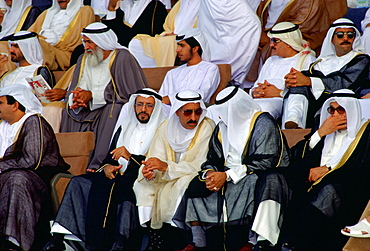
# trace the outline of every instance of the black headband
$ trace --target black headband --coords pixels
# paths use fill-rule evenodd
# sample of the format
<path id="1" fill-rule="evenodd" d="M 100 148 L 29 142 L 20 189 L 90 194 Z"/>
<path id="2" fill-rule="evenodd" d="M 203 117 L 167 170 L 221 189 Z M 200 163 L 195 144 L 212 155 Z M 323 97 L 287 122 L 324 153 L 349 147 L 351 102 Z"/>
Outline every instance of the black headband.
<path id="1" fill-rule="evenodd" d="M 147 90 L 139 90 L 134 94 L 144 94 L 153 96 L 161 101 L 162 101 L 162 97 L 158 94 L 154 92 Z"/>
<path id="2" fill-rule="evenodd" d="M 185 35 L 179 35 L 181 36 L 176 36 L 176 41 L 179 41 L 180 39 L 180 41 L 184 39 L 185 37 Z"/>
<path id="3" fill-rule="evenodd" d="M 37 37 L 38 35 L 38 34 L 34 32 L 32 32 L 22 35 L 17 35 L 13 34 L 10 39 L 9 41 L 15 41 L 22 40 L 34 37 Z"/>
<path id="4" fill-rule="evenodd" d="M 90 34 L 99 33 L 103 33 L 109 31 L 109 29 L 107 26 L 106 28 L 96 29 L 90 29 L 84 28 L 82 31 L 82 33 L 92 33 Z"/>
<path id="5" fill-rule="evenodd" d="M 186 98 L 182 98 L 178 96 L 178 92 L 175 96 L 177 100 L 184 101 L 195 101 L 203 99 L 202 98 L 202 97 L 199 93 L 198 95 L 200 96 L 196 97 Z"/>
<path id="6" fill-rule="evenodd" d="M 296 24 L 292 24 L 294 25 L 293 27 L 282 30 L 275 30 L 271 29 L 269 32 L 271 33 L 269 34 L 279 34 L 291 32 L 297 30 L 298 30 L 299 26 Z"/>
<path id="7" fill-rule="evenodd" d="M 343 26 L 349 26 L 353 28 L 356 28 L 354 24 L 352 23 L 346 22 L 342 22 L 344 23 L 340 23 L 332 24 L 331 23 L 330 28 L 334 27 Z"/>
<path id="8" fill-rule="evenodd" d="M 235 86 L 233 91 L 228 95 L 227 96 L 220 100 L 216 100 L 215 103 L 217 105 L 222 104 L 229 100 L 237 93 L 239 88 Z"/>
<path id="9" fill-rule="evenodd" d="M 334 97 L 344 97 L 357 98 L 355 94 L 353 93 L 332 93 L 331 96 Z"/>

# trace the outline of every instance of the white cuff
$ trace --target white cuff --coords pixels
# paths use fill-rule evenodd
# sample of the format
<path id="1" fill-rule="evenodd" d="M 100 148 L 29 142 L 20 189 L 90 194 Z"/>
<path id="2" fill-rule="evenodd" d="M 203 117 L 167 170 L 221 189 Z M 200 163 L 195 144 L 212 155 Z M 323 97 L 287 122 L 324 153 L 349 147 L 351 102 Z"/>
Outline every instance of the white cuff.
<path id="1" fill-rule="evenodd" d="M 310 148 L 313 149 L 316 145 L 321 139 L 321 138 L 318 133 L 318 131 L 316 131 L 311 137 L 309 144 Z"/>
<path id="2" fill-rule="evenodd" d="M 321 96 L 325 89 L 325 87 L 321 79 L 319 78 L 314 77 L 310 77 L 311 81 L 311 86 L 312 92 L 316 100 Z"/>
<path id="3" fill-rule="evenodd" d="M 111 20 L 116 18 L 116 11 L 111 11 L 107 10 L 107 14 L 105 19 L 107 20 Z"/>

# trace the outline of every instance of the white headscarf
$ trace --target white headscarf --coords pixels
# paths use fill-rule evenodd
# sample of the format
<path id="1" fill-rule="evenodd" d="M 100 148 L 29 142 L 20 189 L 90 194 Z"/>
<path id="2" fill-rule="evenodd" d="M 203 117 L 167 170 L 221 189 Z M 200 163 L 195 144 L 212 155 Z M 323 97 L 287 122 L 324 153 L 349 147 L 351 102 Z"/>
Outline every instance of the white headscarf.
<path id="1" fill-rule="evenodd" d="M 201 55 L 202 60 L 207 61 L 209 61 L 211 58 L 211 52 L 206 38 L 202 33 L 200 29 L 196 28 L 192 28 L 181 31 L 177 36 L 176 39 L 177 42 L 193 37 L 199 43 L 202 50 L 202 57 Z"/>
<path id="2" fill-rule="evenodd" d="M 42 65 L 43 63 L 43 55 L 40 43 L 38 39 L 37 34 L 32 32 L 26 31 L 18 31 L 9 41 L 9 46 L 13 43 L 18 44 L 19 47 L 28 63 L 38 65 Z"/>
<path id="3" fill-rule="evenodd" d="M 130 25 L 133 26 L 135 23 L 147 6 L 151 1 L 152 0 L 123 0 L 125 1 L 120 1 L 120 6 L 121 10 L 125 13 L 124 16 L 124 21 Z"/>
<path id="4" fill-rule="evenodd" d="M 155 106 L 148 122 L 145 126 L 146 127 L 145 136 L 143 143 L 139 152 L 134 153 L 143 155 L 147 153 L 148 150 L 154 136 L 156 130 L 158 126 L 162 123 L 165 118 L 164 114 L 162 113 L 162 109 L 161 96 L 151 88 L 145 88 L 138 91 L 130 96 L 129 102 L 122 107 L 120 115 L 117 121 L 115 129 L 113 135 L 115 135 L 117 129 L 121 126 L 122 130 L 119 138 L 117 142 L 117 147 L 123 146 L 127 147 L 124 143 L 124 135 L 131 135 L 137 125 L 140 123 L 137 119 L 135 111 L 135 102 L 137 97 L 140 96 L 145 97 L 143 98 L 153 97 L 155 101 Z"/>
<path id="5" fill-rule="evenodd" d="M 189 146 L 197 130 L 199 125 L 203 120 L 205 116 L 207 111 L 204 103 L 200 94 L 195 91 L 191 90 L 186 90 L 178 93 L 170 100 L 172 105 L 168 120 L 167 131 L 167 137 L 170 145 L 173 150 L 177 153 L 184 153 Z M 176 111 L 188 103 L 199 103 L 201 108 L 203 109 L 203 112 L 199 119 L 197 126 L 193 129 L 187 129 L 183 127 L 180 123 L 179 117 L 176 115 Z"/>
<path id="6" fill-rule="evenodd" d="M 14 99 L 24 106 L 26 109 L 25 115 L 19 120 L 11 125 L 8 122 L 4 121 L 0 123 L 0 157 L 3 157 L 7 148 L 13 144 L 17 134 L 19 130 L 22 126 L 25 120 L 30 116 L 36 113 L 42 114 L 42 106 L 39 100 L 35 96 L 30 89 L 23 85 L 17 84 L 13 84 L 8 86 L 7 86 L 0 89 L 0 96 L 4 96 L 8 95 L 14 97 Z"/>
<path id="7" fill-rule="evenodd" d="M 118 39 L 115 33 L 104 24 L 99 22 L 89 24 L 86 28 L 84 28 L 81 34 L 86 36 L 91 39 L 94 43 L 104 50 L 110 51 L 118 49 L 128 49 L 118 43 Z"/>
<path id="8" fill-rule="evenodd" d="M 332 55 L 336 55 L 335 47 L 332 43 L 332 39 L 336 28 L 352 28 L 356 31 L 356 36 L 354 41 L 352 45 L 352 50 L 358 53 L 366 53 L 364 48 L 360 40 L 361 35 L 357 28 L 356 28 L 354 23 L 350 20 L 346 18 L 340 18 L 333 22 L 333 23 L 330 27 L 323 42 L 322 48 L 321 49 L 321 53 L 318 59 L 318 60 L 327 56 Z"/>
<path id="9" fill-rule="evenodd" d="M 50 26 L 55 15 L 61 10 L 58 0 L 53 0 L 53 4 L 52 5 L 47 11 L 41 30 L 46 30 L 50 29 Z M 83 0 L 70 0 L 70 1 L 67 6 L 66 11 L 68 18 L 68 23 L 70 23 L 74 17 L 83 5 Z"/>
<path id="10" fill-rule="evenodd" d="M 249 137 L 250 124 L 253 115 L 261 110 L 260 106 L 254 102 L 252 97 L 243 90 L 237 87 L 227 87 L 218 94 L 216 98 L 215 105 L 216 106 L 213 113 L 220 118 L 220 127 L 222 134 L 222 143 L 224 154 L 224 156 L 228 156 L 229 148 L 230 144 L 241 156 L 245 147 L 246 142 Z M 222 126 L 223 123 L 226 126 Z"/>
<path id="11" fill-rule="evenodd" d="M 4 87 L 0 89 L 0 96 L 4 96 L 7 95 L 12 96 L 21 104 L 26 108 L 26 113 L 37 113 L 42 114 L 43 108 L 40 102 L 37 98 L 28 87 L 25 86 L 20 84 L 13 84 Z"/>
<path id="12" fill-rule="evenodd" d="M 331 165 L 339 162 L 345 152 L 348 148 L 351 143 L 355 138 L 357 133 L 361 127 L 366 121 L 365 119 L 362 119 L 362 115 L 361 108 L 359 101 L 353 96 L 355 95 L 353 91 L 346 89 L 342 89 L 334 92 L 333 94 L 341 97 L 332 97 L 326 100 L 322 107 L 321 111 L 320 122 L 320 127 L 324 122 L 330 115 L 327 111 L 327 109 L 330 105 L 331 102 L 336 102 L 346 110 L 347 128 L 347 137 L 343 141 L 342 145 L 338 151 L 327 164 Z M 329 151 L 335 138 L 336 133 L 335 132 L 326 136 L 324 146 L 322 153 L 322 156 L 325 156 Z"/>
<path id="13" fill-rule="evenodd" d="M 8 10 L 4 16 L 3 23 L 2 21 L 1 27 L 2 25 L 2 30 L 0 33 L 0 39 L 6 36 L 10 35 L 14 33 L 23 14 L 28 7 L 32 5 L 32 0 L 13 0 L 12 3 L 12 7 Z"/>
<path id="14" fill-rule="evenodd" d="M 297 64 L 295 68 L 300 71 L 304 66 L 308 55 L 316 56 L 315 52 L 309 47 L 309 42 L 303 39 L 303 37 L 298 25 L 294 24 L 290 22 L 282 22 L 275 25 L 266 35 L 270 38 L 277 38 L 281 40 L 285 43 L 289 45 L 296 51 L 299 53 L 299 58 Z"/>

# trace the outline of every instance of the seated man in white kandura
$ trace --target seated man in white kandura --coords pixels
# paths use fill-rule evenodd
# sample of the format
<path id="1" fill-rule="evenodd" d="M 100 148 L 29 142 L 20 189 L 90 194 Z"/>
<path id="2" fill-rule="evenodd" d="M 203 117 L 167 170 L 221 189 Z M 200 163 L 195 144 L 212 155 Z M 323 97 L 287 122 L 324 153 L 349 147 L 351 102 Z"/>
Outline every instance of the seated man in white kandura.
<path id="1" fill-rule="evenodd" d="M 209 103 L 211 97 L 216 90 L 220 81 L 220 76 L 218 66 L 203 59 L 203 55 L 206 58 L 210 54 L 207 41 L 198 28 L 192 28 L 179 33 L 177 37 L 177 47 L 176 52 L 181 62 L 186 62 L 186 63 L 167 72 L 165 78 L 159 91 L 159 94 L 163 96 L 164 112 L 167 116 L 170 109 L 170 96 L 173 97 L 177 93 L 184 90 L 194 90 L 201 94 L 204 102 Z"/>

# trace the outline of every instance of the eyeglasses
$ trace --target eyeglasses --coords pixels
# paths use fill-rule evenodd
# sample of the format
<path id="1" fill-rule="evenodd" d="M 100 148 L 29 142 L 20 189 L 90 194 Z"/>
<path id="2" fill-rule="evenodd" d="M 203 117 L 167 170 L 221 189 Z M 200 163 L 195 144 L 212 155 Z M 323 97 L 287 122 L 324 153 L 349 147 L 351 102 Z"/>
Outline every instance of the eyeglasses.
<path id="1" fill-rule="evenodd" d="M 273 43 L 276 47 L 276 44 L 282 41 L 282 40 L 274 38 L 270 38 L 270 42 Z"/>
<path id="2" fill-rule="evenodd" d="M 336 110 L 339 114 L 341 114 L 345 113 L 345 109 L 343 107 L 339 106 L 336 108 L 335 108 L 331 106 L 330 105 L 327 109 L 328 113 L 331 114 L 331 115 L 335 113 Z"/>
<path id="3" fill-rule="evenodd" d="M 146 104 L 142 103 L 137 103 L 135 104 L 137 108 L 141 109 L 145 106 L 146 109 L 151 110 L 149 109 L 154 109 L 154 105 L 153 104 L 145 103 Z"/>
<path id="4" fill-rule="evenodd" d="M 193 111 L 195 114 L 195 115 L 199 116 L 203 113 L 203 109 L 201 108 L 196 109 L 194 110 L 190 109 L 182 110 L 180 107 L 179 111 L 180 109 L 186 117 L 187 115 L 187 117 L 192 115 Z"/>
<path id="5" fill-rule="evenodd" d="M 339 31 L 340 32 L 335 32 L 335 36 L 336 35 L 338 39 L 341 39 L 345 36 L 343 35 L 347 35 L 348 38 L 351 39 L 355 37 L 356 33 L 357 32 L 351 31 L 347 32 L 343 32 Z"/>

